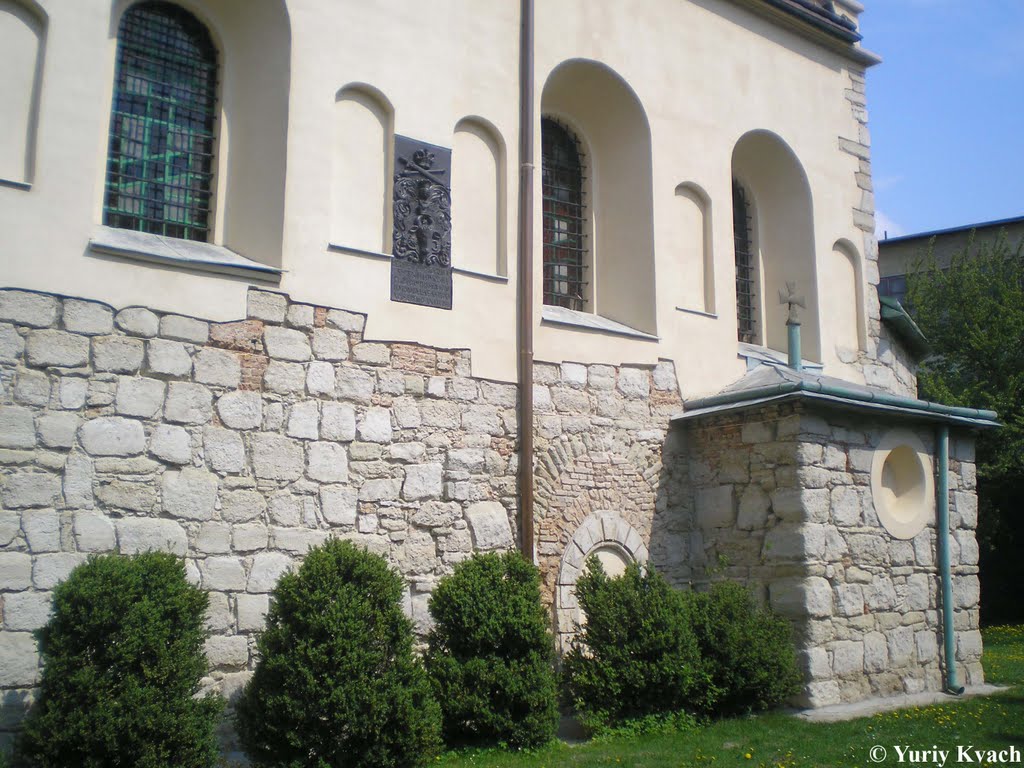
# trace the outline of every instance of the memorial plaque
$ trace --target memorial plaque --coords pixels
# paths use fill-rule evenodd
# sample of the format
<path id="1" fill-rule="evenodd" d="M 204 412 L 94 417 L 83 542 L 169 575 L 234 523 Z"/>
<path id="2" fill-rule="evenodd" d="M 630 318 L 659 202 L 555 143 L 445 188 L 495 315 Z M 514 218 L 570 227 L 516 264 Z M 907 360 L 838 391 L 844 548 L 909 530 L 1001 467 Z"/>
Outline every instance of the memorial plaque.
<path id="1" fill-rule="evenodd" d="M 451 150 L 400 136 L 395 136 L 395 171 L 393 191 L 393 256 L 391 268 L 391 300 L 450 310 L 452 305 L 451 242 Z"/>

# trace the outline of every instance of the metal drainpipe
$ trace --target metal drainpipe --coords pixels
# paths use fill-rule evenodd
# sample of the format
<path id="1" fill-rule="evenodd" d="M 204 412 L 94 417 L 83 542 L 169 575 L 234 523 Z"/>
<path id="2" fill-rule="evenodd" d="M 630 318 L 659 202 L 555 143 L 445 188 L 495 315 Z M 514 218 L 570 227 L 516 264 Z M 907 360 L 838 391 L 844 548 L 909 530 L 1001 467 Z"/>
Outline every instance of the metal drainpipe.
<path id="1" fill-rule="evenodd" d="M 533 367 L 533 205 L 534 149 L 534 0 L 521 0 L 520 79 L 520 116 L 519 129 L 520 141 L 518 267 L 518 348 L 519 416 L 518 426 L 520 445 L 518 484 L 520 520 L 520 545 L 522 554 L 530 561 L 534 561 L 534 441 L 534 417 L 532 393 Z"/>
<path id="2" fill-rule="evenodd" d="M 801 331 L 801 324 L 798 320 L 790 319 L 787 321 L 788 341 L 788 364 L 790 368 L 798 372 L 802 370 Z"/>
<path id="3" fill-rule="evenodd" d="M 937 432 L 938 449 L 937 454 L 938 468 L 937 513 L 939 566 L 941 579 L 942 597 L 944 653 L 946 669 L 946 691 L 958 695 L 964 693 L 964 688 L 959 685 L 956 668 L 953 599 L 949 536 L 949 426 L 944 424 L 938 427 Z"/>

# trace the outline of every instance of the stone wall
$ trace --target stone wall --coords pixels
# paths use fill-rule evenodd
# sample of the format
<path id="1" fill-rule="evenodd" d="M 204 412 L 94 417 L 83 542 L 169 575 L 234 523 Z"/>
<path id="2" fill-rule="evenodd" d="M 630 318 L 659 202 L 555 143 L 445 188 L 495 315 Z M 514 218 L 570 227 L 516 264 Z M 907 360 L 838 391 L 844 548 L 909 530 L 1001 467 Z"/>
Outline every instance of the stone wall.
<path id="1" fill-rule="evenodd" d="M 230 694 L 243 683 L 252 661 L 253 633 L 261 628 L 275 580 L 309 548 L 332 534 L 352 539 L 388 558 L 410 583 L 406 607 L 421 633 L 427 626 L 426 600 L 437 579 L 472 551 L 511 548 L 516 510 L 516 386 L 472 378 L 468 352 L 363 340 L 364 316 L 291 302 L 283 295 L 252 290 L 247 320 L 216 324 L 136 307 L 118 311 L 97 302 L 2 289 L 0 301 L 0 683 L 4 713 L 0 729 L 10 729 L 20 717 L 40 673 L 33 632 L 47 620 L 52 588 L 90 554 L 166 549 L 185 557 L 190 579 L 210 591 L 208 658 L 214 670 L 208 684 Z"/>
<path id="2" fill-rule="evenodd" d="M 887 533 L 876 515 L 869 478 L 876 446 L 896 423 L 790 404 L 713 417 L 687 425 L 687 449 L 695 499 L 690 552 L 691 579 L 696 583 L 726 577 L 745 581 L 763 593 L 775 609 L 795 622 L 807 684 L 802 703 L 813 706 L 942 688 L 941 619 L 934 515 L 925 529 L 912 540 L 899 541 Z M 977 523 L 973 438 L 965 433 L 952 441 L 950 496 L 957 660 L 968 684 L 981 684 Z M 927 449 L 934 454 L 934 427 L 914 428 Z"/>

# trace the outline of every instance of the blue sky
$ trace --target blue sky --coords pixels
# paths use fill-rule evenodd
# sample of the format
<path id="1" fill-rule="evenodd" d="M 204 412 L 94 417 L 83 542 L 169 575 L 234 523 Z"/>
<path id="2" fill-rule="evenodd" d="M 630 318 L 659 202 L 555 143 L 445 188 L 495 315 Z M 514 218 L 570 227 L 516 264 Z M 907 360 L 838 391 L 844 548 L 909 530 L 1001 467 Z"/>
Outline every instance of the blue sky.
<path id="1" fill-rule="evenodd" d="M 865 47 L 882 56 L 885 62 L 868 72 L 868 101 L 879 238 L 887 229 L 889 237 L 1024 215 L 1024 0 L 863 0 L 866 10 L 860 21 Z"/>

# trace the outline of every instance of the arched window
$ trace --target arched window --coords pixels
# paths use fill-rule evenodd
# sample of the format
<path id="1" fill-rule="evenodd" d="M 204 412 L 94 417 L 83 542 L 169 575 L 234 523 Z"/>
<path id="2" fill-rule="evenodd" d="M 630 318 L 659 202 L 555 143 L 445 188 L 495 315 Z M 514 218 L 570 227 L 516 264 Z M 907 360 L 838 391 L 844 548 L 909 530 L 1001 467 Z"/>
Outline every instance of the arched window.
<path id="1" fill-rule="evenodd" d="M 179 238 L 207 241 L 210 232 L 216 108 L 217 53 L 207 29 L 193 15 L 171 3 L 151 1 L 136 4 L 126 11 L 119 27 L 116 76 L 111 121 L 104 215 L 105 225 Z"/>
<path id="2" fill-rule="evenodd" d="M 585 309 L 586 280 L 585 209 L 583 195 L 583 171 L 579 149 L 575 138 L 560 124 L 549 118 L 544 118 L 541 123 L 542 143 L 543 247 L 543 303 L 581 311 Z"/>
<path id="3" fill-rule="evenodd" d="M 756 318 L 757 314 L 756 295 L 756 262 L 753 251 L 750 205 L 747 194 L 740 182 L 733 179 L 733 220 L 736 278 L 736 289 L 738 336 L 739 342 L 756 343 Z"/>

